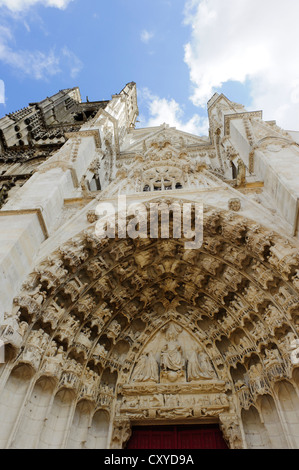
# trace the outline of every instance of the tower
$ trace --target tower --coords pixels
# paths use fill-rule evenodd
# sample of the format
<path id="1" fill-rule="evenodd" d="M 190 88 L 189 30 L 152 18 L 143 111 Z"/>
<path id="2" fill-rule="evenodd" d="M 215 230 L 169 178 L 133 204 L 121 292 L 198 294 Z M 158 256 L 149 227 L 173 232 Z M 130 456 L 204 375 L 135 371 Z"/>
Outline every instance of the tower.
<path id="1" fill-rule="evenodd" d="M 0 220 L 1 317 L 0 336 L 5 357 L 0 369 L 0 447 L 5 448 L 121 448 L 144 443 L 150 426 L 163 442 L 164 425 L 175 427 L 181 447 L 191 428 L 195 447 L 200 447 L 204 432 L 213 432 L 214 445 L 232 448 L 298 448 L 299 408 L 298 339 L 299 285 L 298 218 L 299 132 L 284 131 L 273 122 L 264 122 L 261 111 L 249 112 L 223 95 L 215 94 L 207 104 L 210 127 L 209 136 L 195 136 L 163 124 L 150 128 L 135 128 L 138 111 L 136 85 L 132 82 L 108 101 L 82 102 L 78 88 L 68 89 L 0 120 L 1 138 L 0 172 L 2 182 Z"/>

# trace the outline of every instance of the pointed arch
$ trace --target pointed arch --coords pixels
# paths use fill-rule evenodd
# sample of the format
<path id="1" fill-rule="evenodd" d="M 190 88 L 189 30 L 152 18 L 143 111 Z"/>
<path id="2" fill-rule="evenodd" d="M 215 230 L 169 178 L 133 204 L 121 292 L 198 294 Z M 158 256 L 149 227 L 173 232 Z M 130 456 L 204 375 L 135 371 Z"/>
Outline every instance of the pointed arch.
<path id="1" fill-rule="evenodd" d="M 77 400 L 90 400 L 119 422 L 151 418 L 137 405 L 126 412 L 120 399 L 124 384 L 129 384 L 137 361 L 149 343 L 171 320 L 177 324 L 195 340 L 207 354 L 216 376 L 208 391 L 213 398 L 212 408 L 208 400 L 206 405 L 177 406 L 186 420 L 217 417 L 227 423 L 224 415 L 228 411 L 235 413 L 234 399 L 246 412 L 262 393 L 272 393 L 275 381 L 291 377 L 294 366 L 290 360 L 289 342 L 298 337 L 298 327 L 293 320 L 299 305 L 298 264 L 298 249 L 291 241 L 235 214 L 206 207 L 204 213 L 204 238 L 202 248 L 185 250 L 184 239 L 98 239 L 94 233 L 94 225 L 68 242 L 40 264 L 30 276 L 21 293 L 15 300 L 15 312 L 8 319 L 1 336 L 15 349 L 14 365 L 28 364 L 36 374 L 55 378 L 58 390 L 72 390 Z M 188 389 L 189 382 L 185 380 L 183 390 L 190 403 L 203 385 L 199 384 Z M 175 419 L 171 407 L 159 411 L 161 419 Z M 234 430 L 232 441 L 242 445 L 241 421 L 239 421 L 240 430 Z M 162 395 L 169 385 L 176 384 L 175 374 L 169 374 Z M 119 432 L 111 435 L 113 442 L 123 434 Z M 152 396 L 159 395 L 158 388 L 152 387 Z M 117 412 L 114 418 L 110 413 L 114 406 Z M 144 404 L 148 397 L 140 391 Z M 121 429 L 128 429 L 122 423 Z"/>

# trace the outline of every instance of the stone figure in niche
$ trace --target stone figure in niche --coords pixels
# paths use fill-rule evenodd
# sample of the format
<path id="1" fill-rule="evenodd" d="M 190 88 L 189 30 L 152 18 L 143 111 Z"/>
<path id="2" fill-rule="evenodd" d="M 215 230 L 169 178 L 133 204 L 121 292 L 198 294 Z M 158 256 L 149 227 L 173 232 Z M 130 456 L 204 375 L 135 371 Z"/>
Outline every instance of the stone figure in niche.
<path id="1" fill-rule="evenodd" d="M 60 367 L 64 361 L 65 359 L 65 354 L 62 346 L 57 346 L 57 344 L 53 341 L 52 341 L 44 357 L 44 362 L 42 368 L 42 369 L 48 373 L 55 375 L 60 375 L 61 372 Z"/>
<path id="2" fill-rule="evenodd" d="M 274 365 L 281 364 L 282 362 L 279 351 L 275 348 L 273 349 L 269 349 L 265 351 L 265 355 L 264 362 L 266 368 Z"/>
<path id="3" fill-rule="evenodd" d="M 166 371 L 182 371 L 184 367 L 185 363 L 183 355 L 182 347 L 177 340 L 178 335 L 181 331 L 181 329 L 172 324 L 166 332 L 166 338 L 167 342 L 161 352 L 161 363 L 160 361 L 161 370 Z"/>
<path id="4" fill-rule="evenodd" d="M 9 342 L 15 346 L 15 347 L 19 347 L 21 345 L 23 336 L 24 336 L 26 331 L 27 331 L 28 325 L 26 322 L 19 323 L 19 314 L 15 315 L 11 313 L 5 314 L 3 323 L 0 327 L 0 337 L 4 343 Z"/>
<path id="5" fill-rule="evenodd" d="M 183 369 L 184 365 L 184 360 L 182 356 L 182 351 L 181 347 L 177 342 L 173 341 L 169 344 L 166 344 L 162 351 L 161 352 L 161 369 L 167 371 L 165 370 L 179 371 Z"/>
<path id="6" fill-rule="evenodd" d="M 47 295 L 47 293 L 46 292 L 42 290 L 42 284 L 39 284 L 37 287 L 30 292 L 29 297 L 35 301 L 39 306 L 42 305 L 43 302 Z M 26 284 L 25 285 L 26 287 Z"/>
<path id="7" fill-rule="evenodd" d="M 111 338 L 114 344 L 116 339 L 119 335 L 121 331 L 121 325 L 115 320 L 113 320 L 111 324 L 109 326 L 107 330 L 107 337 Z"/>
<path id="8" fill-rule="evenodd" d="M 46 346 L 47 342 L 49 337 L 47 333 L 45 333 L 41 328 L 38 330 L 32 330 L 28 338 L 27 344 L 29 345 L 27 346 L 33 346 L 42 349 Z"/>
<path id="9" fill-rule="evenodd" d="M 57 300 L 56 299 L 51 302 L 51 304 L 47 306 L 46 310 L 44 311 L 43 316 L 44 322 L 50 322 L 52 327 L 56 328 L 60 319 L 64 313 L 64 308 L 59 306 L 55 300 Z"/>
<path id="10" fill-rule="evenodd" d="M 290 348 L 290 355 L 291 363 L 294 365 L 298 365 L 299 363 L 299 339 L 297 338 L 290 342 L 289 350 Z"/>
<path id="11" fill-rule="evenodd" d="M 199 350 L 196 350 L 191 353 L 188 359 L 187 372 L 188 377 L 188 381 L 199 380 L 208 380 L 215 379 L 215 373 L 213 369 L 209 359 L 207 355 Z"/>
<path id="12" fill-rule="evenodd" d="M 295 276 L 291 279 L 293 279 L 293 283 L 296 289 L 299 289 L 299 270 L 297 270 Z"/>
<path id="13" fill-rule="evenodd" d="M 133 373 L 132 380 L 136 382 L 143 382 L 152 381 L 157 383 L 159 380 L 159 375 L 158 364 L 155 358 L 151 352 L 150 352 L 141 356 L 135 368 Z"/>
<path id="14" fill-rule="evenodd" d="M 65 354 L 62 346 L 58 346 L 60 347 L 57 347 L 56 353 L 53 358 L 54 361 L 60 364 L 63 363 Z"/>
<path id="15" fill-rule="evenodd" d="M 107 356 L 108 352 L 103 345 L 102 345 L 98 343 L 94 349 L 93 353 L 93 357 L 95 358 L 99 356 L 105 358 Z"/>

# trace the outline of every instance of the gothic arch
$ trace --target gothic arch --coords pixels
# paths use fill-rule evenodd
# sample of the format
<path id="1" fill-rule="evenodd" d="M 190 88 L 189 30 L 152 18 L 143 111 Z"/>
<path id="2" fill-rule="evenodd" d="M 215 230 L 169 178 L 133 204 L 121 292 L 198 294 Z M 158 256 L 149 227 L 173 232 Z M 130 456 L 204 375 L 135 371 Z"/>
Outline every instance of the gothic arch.
<path id="1" fill-rule="evenodd" d="M 245 432 L 246 436 L 247 445 L 248 449 L 254 449 L 261 448 L 259 449 L 267 448 L 271 448 L 271 442 L 266 427 L 262 421 L 257 409 L 253 405 L 247 410 L 242 410 L 242 418 Z"/>
<path id="2" fill-rule="evenodd" d="M 258 403 L 257 401 L 259 413 L 261 417 L 261 421 L 263 422 L 268 433 L 269 439 L 271 443 L 271 447 L 275 449 L 280 449 L 278 448 L 286 449 L 288 448 L 288 444 L 284 434 L 284 430 L 280 420 L 279 411 L 278 407 L 277 402 L 271 395 L 265 395 L 259 396 Z"/>
<path id="3" fill-rule="evenodd" d="M 15 353 L 2 371 L 0 380 L 4 395 L 16 367 L 28 367 L 31 371 L 29 390 L 16 405 L 20 422 L 36 381 L 42 377 L 49 377 L 56 385 L 48 415 L 63 407 L 65 433 L 57 436 L 59 446 L 67 446 L 71 439 L 72 421 L 83 419 L 80 401 L 88 402 L 92 410 L 89 416 L 90 436 L 81 437 L 84 444 L 122 447 L 130 435 L 130 426 L 133 421 L 151 421 L 159 416 L 161 420 L 218 420 L 231 448 L 246 446 L 245 430 L 239 411 L 251 417 L 248 422 L 256 422 L 254 413 L 249 411 L 264 394 L 274 398 L 278 381 L 289 380 L 298 391 L 293 375 L 296 365 L 291 356 L 298 343 L 299 275 L 298 247 L 284 237 L 235 214 L 206 207 L 204 214 L 204 238 L 202 247 L 196 250 L 185 250 L 183 239 L 98 239 L 94 233 L 94 224 L 87 230 L 66 243 L 40 264 L 29 277 L 20 294 L 15 300 L 13 313 L 7 315 L 0 335 Z M 176 381 L 141 384 L 134 388 L 130 379 L 144 345 L 171 320 L 179 325 L 198 341 L 207 353 L 216 377 L 209 381 L 184 382 L 181 406 L 166 406 L 165 399 L 170 399 L 178 389 Z M 3 445 L 10 447 L 17 430 L 7 425 L 3 430 Z M 130 410 L 124 406 L 128 397 L 143 397 L 141 401 L 131 400 Z M 159 401 L 163 399 L 150 410 L 147 399 Z M 53 446 L 48 437 L 49 433 L 45 431 L 45 446 Z M 103 422 L 109 439 L 104 445 Z M 180 408 L 181 414 L 176 415 L 175 408 Z M 101 420 L 104 414 L 110 421 Z"/>

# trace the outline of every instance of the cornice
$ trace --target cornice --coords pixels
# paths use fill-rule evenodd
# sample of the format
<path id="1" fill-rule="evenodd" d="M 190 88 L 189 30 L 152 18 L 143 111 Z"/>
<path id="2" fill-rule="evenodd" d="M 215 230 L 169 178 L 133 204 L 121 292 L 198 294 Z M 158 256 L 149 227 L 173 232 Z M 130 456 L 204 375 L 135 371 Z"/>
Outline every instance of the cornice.
<path id="1" fill-rule="evenodd" d="M 179 151 L 183 150 L 184 151 L 188 153 L 198 152 L 202 152 L 204 151 L 208 152 L 215 151 L 215 148 L 213 144 L 209 144 L 205 145 L 205 144 L 200 145 L 201 144 L 197 145 L 186 146 L 182 149 L 176 149 Z M 128 150 L 129 151 L 123 151 L 117 156 L 117 160 L 120 160 L 128 158 L 135 158 L 136 156 L 144 153 L 136 150 L 132 151 Z"/>
<path id="2" fill-rule="evenodd" d="M 81 130 L 77 132 L 67 133 L 65 134 L 65 138 L 68 139 L 69 139 L 73 137 L 77 138 L 86 137 L 94 137 L 95 143 L 97 148 L 101 148 L 101 144 L 100 135 L 98 130 Z"/>
<path id="3" fill-rule="evenodd" d="M 230 114 L 224 116 L 224 135 L 230 135 L 230 121 L 234 119 L 242 119 L 245 117 L 250 117 L 262 119 L 263 117 L 263 112 L 261 111 L 255 111 L 253 112 L 246 112 Z"/>

